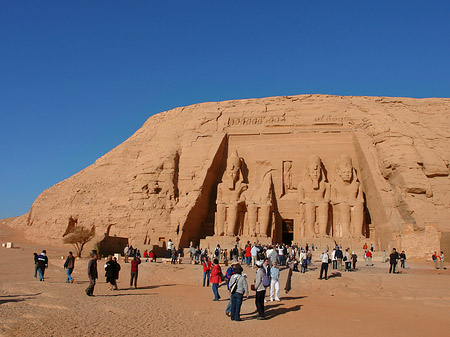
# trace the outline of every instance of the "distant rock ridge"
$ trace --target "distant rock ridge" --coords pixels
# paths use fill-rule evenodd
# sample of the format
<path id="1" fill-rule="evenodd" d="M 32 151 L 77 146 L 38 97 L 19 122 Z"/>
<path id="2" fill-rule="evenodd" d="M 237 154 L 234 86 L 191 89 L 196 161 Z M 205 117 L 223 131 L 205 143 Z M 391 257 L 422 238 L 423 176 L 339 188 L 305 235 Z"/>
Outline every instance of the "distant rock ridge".
<path id="1" fill-rule="evenodd" d="M 310 238 L 302 230 L 304 222 L 297 194 L 297 186 L 305 174 L 307 155 L 320 155 L 327 180 L 333 185 L 337 158 L 344 153 L 351 157 L 364 195 L 365 209 L 363 235 L 381 249 L 397 247 L 428 251 L 439 249 L 443 233 L 450 232 L 450 181 L 449 177 L 450 147 L 450 98 L 413 99 L 409 98 L 314 95 L 300 95 L 203 103 L 174 109 L 151 116 L 131 137 L 80 172 L 42 192 L 26 215 L 2 221 L 24 230 L 28 239 L 46 244 L 60 244 L 71 217 L 86 227 L 96 226 L 97 233 L 128 237 L 132 244 L 160 244 L 170 238 L 185 247 L 208 237 L 216 236 L 217 188 L 223 177 L 229 156 L 235 150 L 243 161 L 243 180 L 248 188 L 237 214 L 239 218 L 235 235 L 246 236 L 248 222 L 253 222 L 248 200 L 258 184 L 257 171 L 263 169 L 271 172 L 271 197 L 270 220 L 267 235 L 273 242 L 283 241 L 287 232 L 282 225 L 286 219 L 293 219 L 295 241 L 300 243 Z M 327 236 L 335 238 L 336 209 L 330 200 Z M 284 166 L 292 170 L 290 186 L 286 188 Z"/>

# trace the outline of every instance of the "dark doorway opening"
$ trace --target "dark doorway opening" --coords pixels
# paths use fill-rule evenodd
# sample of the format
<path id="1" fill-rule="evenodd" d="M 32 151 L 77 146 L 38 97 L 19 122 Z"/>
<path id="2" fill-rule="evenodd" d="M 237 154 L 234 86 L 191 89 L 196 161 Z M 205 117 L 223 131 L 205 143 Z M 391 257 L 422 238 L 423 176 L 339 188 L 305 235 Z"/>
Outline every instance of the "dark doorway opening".
<path id="1" fill-rule="evenodd" d="M 287 244 L 291 245 L 293 240 L 294 232 L 294 223 L 293 219 L 283 219 L 282 222 L 282 242 L 285 244 Z"/>

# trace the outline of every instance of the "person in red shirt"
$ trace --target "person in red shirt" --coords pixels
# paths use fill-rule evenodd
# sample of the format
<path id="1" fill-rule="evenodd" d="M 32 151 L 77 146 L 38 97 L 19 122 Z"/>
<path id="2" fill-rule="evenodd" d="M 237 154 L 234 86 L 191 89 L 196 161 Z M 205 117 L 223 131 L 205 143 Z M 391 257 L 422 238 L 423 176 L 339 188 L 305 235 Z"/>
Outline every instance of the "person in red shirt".
<path id="1" fill-rule="evenodd" d="M 367 262 L 366 266 L 373 266 L 372 259 L 372 252 L 369 250 L 367 250 L 365 254 L 366 254 Z"/>
<path id="2" fill-rule="evenodd" d="M 151 262 L 156 262 L 156 257 L 154 252 L 153 251 L 152 249 L 149 253 L 149 257 Z"/>
<path id="3" fill-rule="evenodd" d="M 130 286 L 131 289 L 134 280 L 134 287 L 137 288 L 138 269 L 138 266 L 141 262 L 142 261 L 138 258 L 140 257 L 135 256 L 131 262 L 131 271 Z"/>
<path id="4" fill-rule="evenodd" d="M 205 281 L 207 278 L 207 285 L 209 288 L 210 279 L 211 267 L 212 269 L 211 262 L 207 259 L 209 258 L 205 256 L 202 263 L 203 269 L 203 288 L 205 285 Z"/>
<path id="5" fill-rule="evenodd" d="M 249 241 L 245 249 L 245 264 L 246 262 L 247 266 L 250 266 L 251 258 L 251 248 L 252 248 L 250 244 L 250 243 Z"/>
<path id="6" fill-rule="evenodd" d="M 219 301 L 220 297 L 221 298 L 218 292 L 218 289 L 219 285 L 222 281 L 222 274 L 221 267 L 220 267 L 218 259 L 214 259 L 213 262 L 214 264 L 211 273 L 210 281 L 212 284 L 212 288 L 214 295 L 215 296 L 214 301 Z"/>

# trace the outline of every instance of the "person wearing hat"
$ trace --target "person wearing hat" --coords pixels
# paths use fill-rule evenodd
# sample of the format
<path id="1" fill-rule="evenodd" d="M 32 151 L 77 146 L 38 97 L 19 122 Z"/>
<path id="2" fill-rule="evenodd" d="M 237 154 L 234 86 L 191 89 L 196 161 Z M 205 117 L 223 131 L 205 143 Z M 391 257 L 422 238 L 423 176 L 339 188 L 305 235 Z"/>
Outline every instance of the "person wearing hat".
<path id="1" fill-rule="evenodd" d="M 255 298 L 255 302 L 258 314 L 257 319 L 262 320 L 260 319 L 265 319 L 264 304 L 264 300 L 266 291 L 266 287 L 270 285 L 270 283 L 268 280 L 268 276 L 270 275 L 269 266 L 269 260 L 265 259 L 264 261 L 262 260 L 257 261 L 256 265 L 259 267 L 256 273 L 255 284 L 256 295 Z"/>
<path id="2" fill-rule="evenodd" d="M 231 263 L 231 265 L 227 270 L 225 276 L 227 284 L 227 289 L 229 290 L 230 283 L 229 283 L 231 278 L 234 273 L 235 275 L 235 270 L 236 266 L 240 266 L 237 260 L 235 259 L 233 259 Z M 231 314 L 231 298 L 230 296 L 230 300 L 225 311 L 225 314 L 228 316 L 232 315 Z"/>
<path id="3" fill-rule="evenodd" d="M 98 256 L 96 251 L 94 249 L 91 253 L 92 258 L 89 262 L 88 265 L 88 269 L 89 285 L 86 289 L 85 291 L 86 295 L 90 296 L 94 296 L 93 293 L 96 282 L 97 277 L 98 279 L 97 262 Z"/>
<path id="4" fill-rule="evenodd" d="M 232 276 L 230 280 L 230 288 L 231 296 L 230 294 L 231 310 L 231 320 L 236 321 L 241 321 L 240 312 L 243 300 L 244 293 L 246 294 L 247 300 L 249 294 L 247 281 L 246 279 L 246 275 L 242 275 L 243 268 L 237 263 L 234 267 L 235 272 Z"/>

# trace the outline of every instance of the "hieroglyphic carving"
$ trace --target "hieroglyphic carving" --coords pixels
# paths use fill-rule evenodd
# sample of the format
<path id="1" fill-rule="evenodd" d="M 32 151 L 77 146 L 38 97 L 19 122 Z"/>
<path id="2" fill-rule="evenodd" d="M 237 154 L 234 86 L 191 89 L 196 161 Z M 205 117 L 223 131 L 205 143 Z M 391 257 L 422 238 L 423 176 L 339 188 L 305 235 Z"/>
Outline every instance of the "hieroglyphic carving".
<path id="1" fill-rule="evenodd" d="M 292 161 L 283 161 L 283 176 L 282 174 L 283 180 L 283 194 L 285 194 L 294 189 L 292 175 Z"/>
<path id="2" fill-rule="evenodd" d="M 258 117 L 249 117 L 233 118 L 229 118 L 228 121 L 227 125 L 230 126 L 257 125 L 265 125 L 276 124 L 285 123 L 287 119 L 283 116 L 260 116 Z"/>

